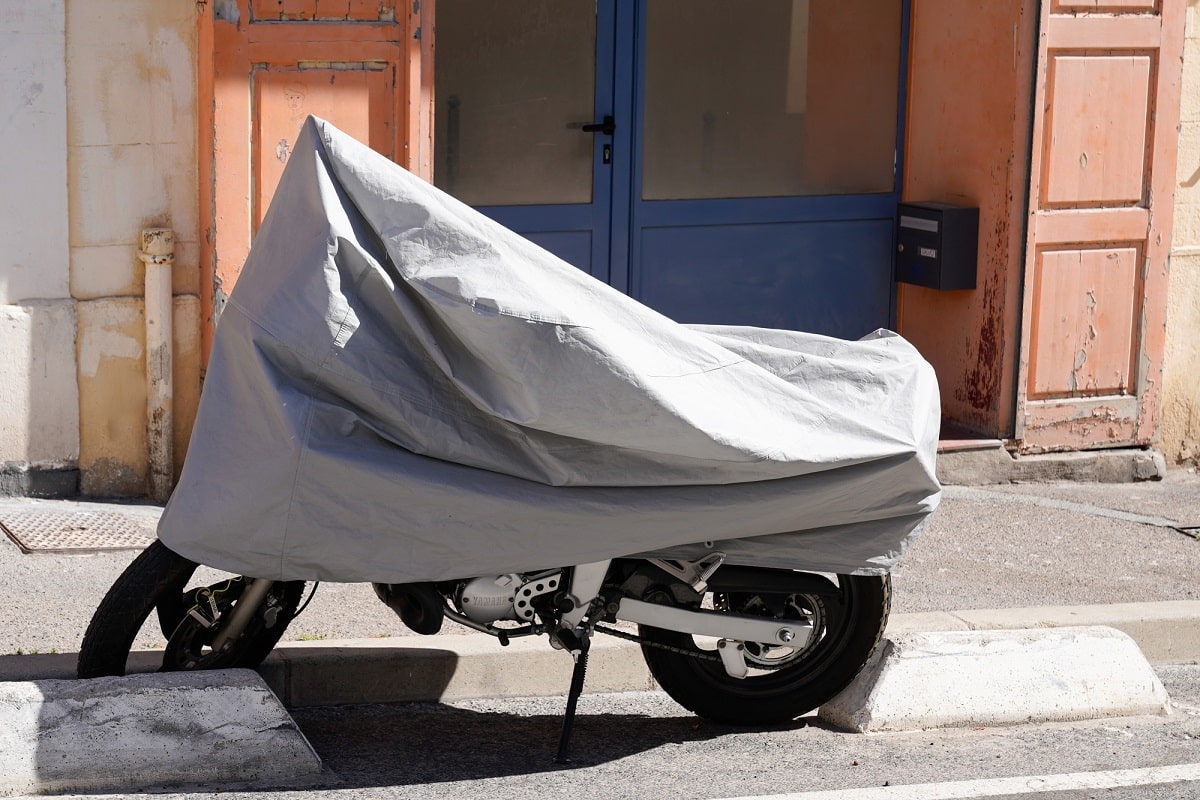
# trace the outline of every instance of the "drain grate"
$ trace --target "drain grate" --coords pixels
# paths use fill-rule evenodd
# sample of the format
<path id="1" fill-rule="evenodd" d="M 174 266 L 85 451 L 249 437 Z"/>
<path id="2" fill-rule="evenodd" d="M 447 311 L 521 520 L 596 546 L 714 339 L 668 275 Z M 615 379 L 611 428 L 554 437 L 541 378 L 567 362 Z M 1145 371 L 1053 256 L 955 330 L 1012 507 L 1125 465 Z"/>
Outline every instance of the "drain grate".
<path id="1" fill-rule="evenodd" d="M 0 527 L 24 553 L 66 553 L 99 552 L 145 548 L 155 536 L 155 524 L 150 520 L 140 520 L 129 515 L 108 511 L 78 511 L 62 512 L 39 511 L 35 512 L 6 512 L 0 520 Z"/>

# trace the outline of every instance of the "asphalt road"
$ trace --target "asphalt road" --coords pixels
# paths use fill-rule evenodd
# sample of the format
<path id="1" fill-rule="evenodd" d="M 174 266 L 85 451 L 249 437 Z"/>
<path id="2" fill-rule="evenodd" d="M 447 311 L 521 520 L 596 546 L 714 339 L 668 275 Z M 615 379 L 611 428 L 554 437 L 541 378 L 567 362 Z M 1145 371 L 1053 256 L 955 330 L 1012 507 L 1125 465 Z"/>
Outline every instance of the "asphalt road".
<path id="1" fill-rule="evenodd" d="M 1162 675 L 1179 708 L 1175 717 L 889 735 L 860 735 L 837 732 L 810 718 L 784 728 L 745 731 L 709 723 L 687 714 L 658 692 L 586 697 L 574 733 L 574 765 L 566 769 L 553 764 L 562 711 L 562 699 L 364 707 L 300 712 L 295 718 L 346 788 L 368 790 L 377 797 L 436 798 L 489 797 L 721 798 L 932 783 L 1121 770 L 1200 762 L 1200 666 L 1163 668 Z M 1200 771 L 1189 785 L 1138 787 L 1136 797 L 1200 797 Z M 1060 792 L 1042 796 L 1071 797 Z"/>
<path id="2" fill-rule="evenodd" d="M 249 800 L 308 800 L 313 797 L 364 800 L 479 798 L 587 798 L 707 800 L 766 796 L 799 800 L 948 800 L 983 797 L 1046 800 L 1194 800 L 1200 796 L 1200 665 L 1161 667 L 1159 673 L 1176 703 L 1172 716 L 1041 725 L 868 735 L 837 732 L 810 717 L 776 729 L 743 730 L 707 723 L 684 712 L 659 692 L 586 696 L 580 703 L 571 766 L 553 763 L 562 711 L 562 698 L 339 707 L 296 711 L 296 720 L 328 767 L 323 785 L 309 790 L 233 791 L 222 795 Z M 163 800 L 198 800 L 209 793 L 157 795 Z"/>

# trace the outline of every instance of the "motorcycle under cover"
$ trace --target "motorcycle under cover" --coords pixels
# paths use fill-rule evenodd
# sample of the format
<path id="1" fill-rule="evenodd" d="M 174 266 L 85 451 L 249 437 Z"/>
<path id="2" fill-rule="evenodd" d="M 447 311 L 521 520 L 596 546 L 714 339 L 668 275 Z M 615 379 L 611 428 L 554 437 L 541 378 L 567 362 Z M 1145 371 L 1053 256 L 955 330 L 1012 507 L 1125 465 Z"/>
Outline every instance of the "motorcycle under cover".
<path id="1" fill-rule="evenodd" d="M 877 574 L 890 569 L 940 498 L 933 467 L 939 428 L 938 392 L 933 371 L 909 343 L 885 330 L 853 342 L 793 331 L 677 324 L 591 277 L 457 201 L 319 119 L 308 118 L 292 151 L 273 201 L 221 317 L 184 470 L 159 526 L 159 538 L 183 556 L 221 569 L 257 577 L 400 583 L 522 571 L 649 553 L 685 557 L 722 549 L 733 563 L 844 573 Z"/>

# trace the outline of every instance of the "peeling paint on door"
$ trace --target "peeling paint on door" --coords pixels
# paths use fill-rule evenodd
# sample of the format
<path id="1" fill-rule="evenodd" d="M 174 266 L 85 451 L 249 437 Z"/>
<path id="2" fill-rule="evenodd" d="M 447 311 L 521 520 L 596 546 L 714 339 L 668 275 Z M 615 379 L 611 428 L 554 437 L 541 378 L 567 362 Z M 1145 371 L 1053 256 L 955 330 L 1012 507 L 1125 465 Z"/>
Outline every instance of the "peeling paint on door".
<path id="1" fill-rule="evenodd" d="M 1030 213 L 1017 434 L 1024 452 L 1149 444 L 1156 429 L 1165 335 L 1167 249 L 1163 243 L 1169 241 L 1186 3 L 1165 2 L 1097 9 L 1063 0 L 1043 4 L 1030 190 Z"/>

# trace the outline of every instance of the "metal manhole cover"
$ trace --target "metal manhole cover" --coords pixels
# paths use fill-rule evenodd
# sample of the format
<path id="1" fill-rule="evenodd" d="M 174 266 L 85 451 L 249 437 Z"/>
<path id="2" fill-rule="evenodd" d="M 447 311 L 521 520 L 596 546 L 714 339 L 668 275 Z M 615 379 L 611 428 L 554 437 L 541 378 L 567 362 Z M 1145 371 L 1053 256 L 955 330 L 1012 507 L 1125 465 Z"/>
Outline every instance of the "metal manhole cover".
<path id="1" fill-rule="evenodd" d="M 145 548 L 155 536 L 154 522 L 147 520 L 140 520 L 118 512 L 102 511 L 82 511 L 60 512 L 39 511 L 35 512 L 7 512 L 0 521 L 0 527 L 24 553 L 60 553 L 97 552 Z"/>

